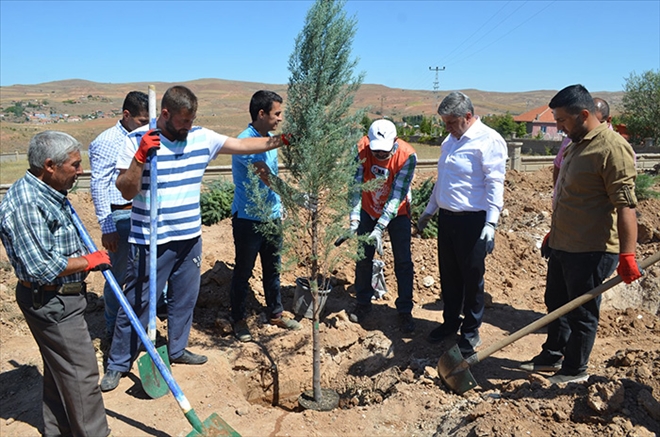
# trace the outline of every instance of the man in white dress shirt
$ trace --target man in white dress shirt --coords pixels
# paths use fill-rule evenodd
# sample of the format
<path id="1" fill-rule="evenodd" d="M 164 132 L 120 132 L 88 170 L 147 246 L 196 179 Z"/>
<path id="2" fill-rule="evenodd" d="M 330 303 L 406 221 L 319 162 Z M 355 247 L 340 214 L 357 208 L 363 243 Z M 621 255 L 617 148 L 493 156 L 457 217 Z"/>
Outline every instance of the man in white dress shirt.
<path id="1" fill-rule="evenodd" d="M 503 186 L 507 154 L 506 144 L 501 135 L 481 122 L 474 114 L 474 108 L 468 96 L 460 92 L 453 92 L 444 98 L 437 110 L 449 134 L 443 142 L 438 163 L 438 178 L 428 204 L 418 223 L 420 233 L 437 211 L 438 237 L 438 253 L 442 292 L 444 322 L 430 333 L 427 339 L 431 342 L 439 342 L 457 333 L 460 328 L 459 348 L 464 356 L 470 356 L 481 343 L 478 331 L 483 319 L 485 258 L 494 248 L 494 234 L 503 204 Z"/>

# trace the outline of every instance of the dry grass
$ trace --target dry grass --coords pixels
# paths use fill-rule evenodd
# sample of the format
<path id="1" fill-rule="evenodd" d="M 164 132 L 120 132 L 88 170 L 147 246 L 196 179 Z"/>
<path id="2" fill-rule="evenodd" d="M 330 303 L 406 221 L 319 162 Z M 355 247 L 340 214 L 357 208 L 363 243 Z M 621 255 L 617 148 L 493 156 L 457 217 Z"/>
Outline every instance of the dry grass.
<path id="1" fill-rule="evenodd" d="M 119 111 L 126 93 L 132 90 L 147 90 L 148 83 L 107 84 L 78 80 L 66 80 L 34 85 L 16 85 L 0 88 L 0 106 L 5 109 L 18 101 L 47 101 L 53 112 L 80 116 L 101 111 L 106 114 Z M 284 97 L 286 106 L 286 85 L 279 85 L 211 79 L 183 82 L 199 97 L 198 124 L 228 135 L 235 135 L 242 131 L 249 121 L 248 106 L 251 95 L 259 89 L 270 89 L 279 93 Z M 399 120 L 406 115 L 434 116 L 438 102 L 449 91 L 406 90 L 390 88 L 381 85 L 363 84 L 355 96 L 354 108 L 370 107 L 369 117 L 373 119 L 383 115 Z M 0 121 L 0 153 L 25 152 L 29 139 L 37 132 L 48 129 L 62 130 L 72 135 L 87 146 L 100 132 L 116 123 L 115 117 L 78 122 L 38 125 Z M 509 112 L 516 114 L 547 103 L 556 91 L 550 90 L 532 91 L 517 93 L 498 93 L 470 89 L 465 91 L 472 99 L 477 114 L 500 113 Z M 615 110 L 623 92 L 611 93 L 595 93 L 608 100 Z M 159 97 L 173 83 L 154 83 Z M 75 104 L 65 103 L 69 101 L 79 101 Z"/>

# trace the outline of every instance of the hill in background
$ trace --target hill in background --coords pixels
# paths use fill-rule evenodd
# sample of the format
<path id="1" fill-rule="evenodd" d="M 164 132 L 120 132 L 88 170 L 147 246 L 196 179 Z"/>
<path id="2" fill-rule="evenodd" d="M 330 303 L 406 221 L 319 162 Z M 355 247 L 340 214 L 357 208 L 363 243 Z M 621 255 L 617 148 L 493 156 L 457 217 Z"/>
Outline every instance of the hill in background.
<path id="1" fill-rule="evenodd" d="M 68 121 L 47 124 L 39 120 L 23 123 L 15 123 L 6 118 L 0 119 L 0 153 L 26 152 L 29 139 L 36 133 L 48 129 L 62 130 L 69 133 L 78 139 L 86 146 L 101 132 L 117 122 L 125 95 L 132 90 L 147 91 L 149 83 L 100 83 L 75 79 L 31 85 L 16 85 L 0 87 L 0 113 L 19 102 L 32 102 L 34 112 L 38 113 L 67 115 Z M 198 117 L 195 123 L 228 135 L 235 135 L 244 129 L 249 122 L 248 106 L 251 95 L 259 89 L 270 89 L 282 95 L 286 102 L 287 84 L 281 85 L 213 79 L 201 79 L 178 83 L 155 82 L 159 104 L 165 90 L 175 84 L 185 85 L 195 92 L 199 100 Z M 355 108 L 370 107 L 369 117 L 373 119 L 386 116 L 399 121 L 403 116 L 416 115 L 434 116 L 440 100 L 450 91 L 406 90 L 365 83 L 356 94 L 354 104 Z M 503 93 L 468 89 L 463 91 L 472 99 L 477 115 L 510 113 L 516 115 L 548 103 L 557 90 L 543 90 L 512 93 Z M 609 101 L 615 114 L 624 92 L 594 92 L 592 93 Z"/>

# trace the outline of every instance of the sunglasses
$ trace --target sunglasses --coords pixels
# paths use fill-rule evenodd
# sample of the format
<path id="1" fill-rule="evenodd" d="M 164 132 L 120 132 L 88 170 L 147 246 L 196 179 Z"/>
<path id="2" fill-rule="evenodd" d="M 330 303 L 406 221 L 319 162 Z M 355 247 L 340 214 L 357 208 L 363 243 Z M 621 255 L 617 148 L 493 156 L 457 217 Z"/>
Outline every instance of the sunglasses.
<path id="1" fill-rule="evenodd" d="M 371 151 L 371 152 L 377 159 L 382 160 L 387 159 L 391 156 L 392 152 L 382 151 Z"/>

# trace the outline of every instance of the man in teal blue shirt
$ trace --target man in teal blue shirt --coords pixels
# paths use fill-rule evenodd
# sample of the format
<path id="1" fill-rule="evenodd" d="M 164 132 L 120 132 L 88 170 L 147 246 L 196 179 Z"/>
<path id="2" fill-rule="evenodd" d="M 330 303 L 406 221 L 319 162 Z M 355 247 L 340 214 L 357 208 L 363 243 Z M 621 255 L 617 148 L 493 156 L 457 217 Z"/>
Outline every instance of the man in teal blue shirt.
<path id="1" fill-rule="evenodd" d="M 235 248 L 235 264 L 230 291 L 231 315 L 234 325 L 234 332 L 239 341 L 246 342 L 252 339 L 246 320 L 246 300 L 249 289 L 249 282 L 258 253 L 261 259 L 264 294 L 271 324 L 287 329 L 295 330 L 300 328 L 299 322 L 282 316 L 283 308 L 281 300 L 279 267 L 280 259 L 281 237 L 265 236 L 259 229 L 259 225 L 264 219 L 263 215 L 254 216 L 254 196 L 264 195 L 263 203 L 270 208 L 269 220 L 280 221 L 282 208 L 280 196 L 270 188 L 269 176 L 278 176 L 278 164 L 277 149 L 258 154 L 244 155 L 233 155 L 232 160 L 232 171 L 235 188 L 232 210 L 232 223 Z M 272 91 L 260 90 L 252 96 L 249 109 L 252 121 L 237 138 L 270 136 L 282 120 L 282 98 Z M 258 169 L 261 179 L 258 183 L 260 189 L 257 193 L 253 191 L 249 173 L 252 165 Z"/>

